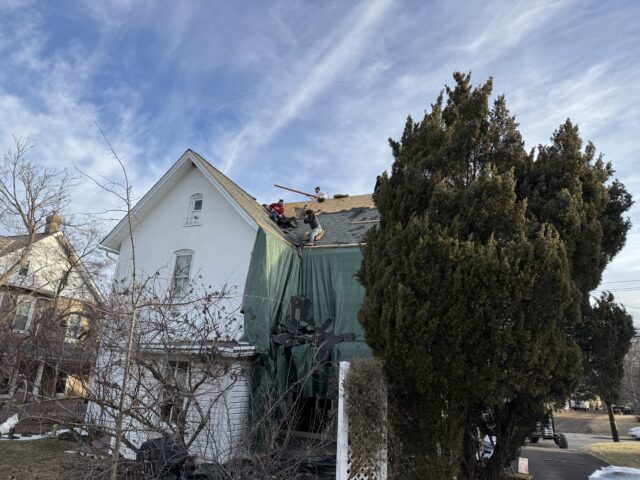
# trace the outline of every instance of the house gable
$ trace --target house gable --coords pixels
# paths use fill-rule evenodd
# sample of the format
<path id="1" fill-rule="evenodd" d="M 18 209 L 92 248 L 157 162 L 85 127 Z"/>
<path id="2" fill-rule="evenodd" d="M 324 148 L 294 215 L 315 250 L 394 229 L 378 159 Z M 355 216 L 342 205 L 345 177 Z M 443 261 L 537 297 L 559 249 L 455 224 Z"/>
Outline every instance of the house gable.
<path id="1" fill-rule="evenodd" d="M 264 209 L 256 200 L 197 153 L 188 149 L 178 160 L 142 198 L 136 204 L 132 209 L 131 216 L 135 227 L 139 226 L 145 218 L 157 205 L 194 166 L 209 182 L 214 189 L 228 202 L 228 206 L 255 231 L 261 226 L 282 237 L 282 232 L 271 222 L 267 213 Z M 126 215 L 101 242 L 101 248 L 119 254 L 121 244 L 128 236 L 128 226 Z"/>
<path id="2" fill-rule="evenodd" d="M 72 267 L 66 286 L 61 291 L 62 296 L 92 303 L 100 303 L 103 299 L 102 295 L 83 263 L 75 256 L 75 252 L 62 232 L 47 234 L 37 234 L 35 241 L 32 245 L 25 267 L 25 275 L 21 275 L 19 270 L 14 273 L 7 285 L 33 291 L 45 295 L 51 295 L 58 286 L 64 273 Z M 17 261 L 28 240 L 27 236 L 15 236 L 13 237 L 0 237 L 0 243 L 6 247 L 0 250 L 0 271 L 4 270 Z"/>

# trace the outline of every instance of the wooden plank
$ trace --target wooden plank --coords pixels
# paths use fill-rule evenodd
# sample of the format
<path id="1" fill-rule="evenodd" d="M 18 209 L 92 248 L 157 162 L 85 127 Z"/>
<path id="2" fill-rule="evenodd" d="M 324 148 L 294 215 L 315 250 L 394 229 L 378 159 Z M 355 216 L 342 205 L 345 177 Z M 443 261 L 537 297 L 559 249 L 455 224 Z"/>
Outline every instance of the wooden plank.
<path id="1" fill-rule="evenodd" d="M 298 193 L 309 197 L 318 199 L 323 198 L 312 194 L 297 190 L 287 187 L 276 184 L 273 186 L 283 189 L 296 193 Z"/>

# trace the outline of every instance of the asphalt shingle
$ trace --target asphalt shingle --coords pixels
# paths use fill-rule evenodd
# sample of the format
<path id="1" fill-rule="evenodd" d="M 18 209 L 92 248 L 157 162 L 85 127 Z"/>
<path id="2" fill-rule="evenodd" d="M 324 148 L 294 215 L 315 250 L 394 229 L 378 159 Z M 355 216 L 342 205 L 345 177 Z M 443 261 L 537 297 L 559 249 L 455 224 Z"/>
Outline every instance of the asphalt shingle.
<path id="1" fill-rule="evenodd" d="M 379 214 L 376 208 L 357 207 L 352 209 L 331 213 L 320 213 L 316 215 L 325 233 L 321 240 L 315 243 L 318 245 L 335 245 L 356 244 L 362 242 L 365 234 L 372 227 L 377 224 L 376 220 L 379 220 Z M 291 243 L 298 245 L 302 245 L 304 241 L 304 233 L 310 231 L 309 225 L 305 224 L 299 219 L 297 228 L 293 228 L 287 229 L 287 237 Z"/>

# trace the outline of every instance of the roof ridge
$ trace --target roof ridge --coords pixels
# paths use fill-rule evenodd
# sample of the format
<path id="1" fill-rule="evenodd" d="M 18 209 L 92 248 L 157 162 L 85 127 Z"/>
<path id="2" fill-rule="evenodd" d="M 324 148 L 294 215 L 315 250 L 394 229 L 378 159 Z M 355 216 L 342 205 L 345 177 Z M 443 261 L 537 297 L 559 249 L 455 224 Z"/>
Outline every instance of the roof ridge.
<path id="1" fill-rule="evenodd" d="M 193 150 L 189 148 L 188 150 L 198 157 L 210 167 L 212 168 L 221 175 L 222 175 L 243 193 L 258 203 L 255 197 L 254 197 L 241 187 L 228 176 L 206 159 L 201 155 Z"/>

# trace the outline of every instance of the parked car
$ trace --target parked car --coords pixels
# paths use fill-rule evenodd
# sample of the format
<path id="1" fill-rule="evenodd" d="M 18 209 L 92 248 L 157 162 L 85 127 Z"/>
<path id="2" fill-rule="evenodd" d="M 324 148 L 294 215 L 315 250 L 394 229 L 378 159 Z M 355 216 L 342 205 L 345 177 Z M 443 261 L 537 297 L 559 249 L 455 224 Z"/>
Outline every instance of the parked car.
<path id="1" fill-rule="evenodd" d="M 640 440 L 640 427 L 634 427 L 629 430 L 628 435 L 633 439 Z"/>
<path id="2" fill-rule="evenodd" d="M 588 411 L 590 410 L 590 405 L 588 401 L 578 400 L 571 401 L 572 405 L 571 407 L 573 410 Z"/>
<path id="3" fill-rule="evenodd" d="M 612 405 L 612 407 L 613 413 L 617 414 L 621 414 L 628 415 L 632 414 L 632 408 L 631 404 L 627 404 L 623 405 Z"/>

